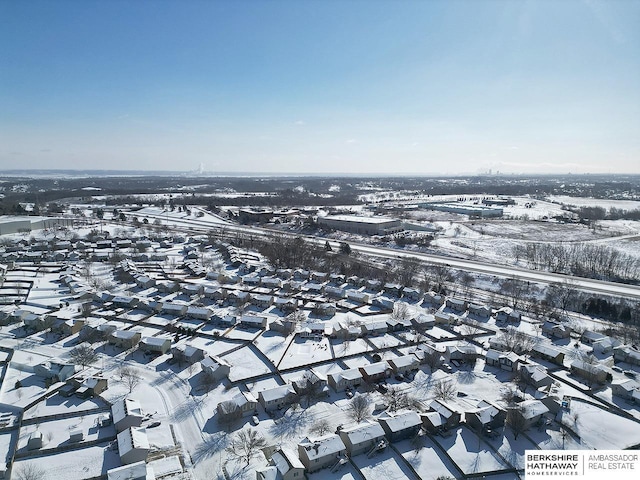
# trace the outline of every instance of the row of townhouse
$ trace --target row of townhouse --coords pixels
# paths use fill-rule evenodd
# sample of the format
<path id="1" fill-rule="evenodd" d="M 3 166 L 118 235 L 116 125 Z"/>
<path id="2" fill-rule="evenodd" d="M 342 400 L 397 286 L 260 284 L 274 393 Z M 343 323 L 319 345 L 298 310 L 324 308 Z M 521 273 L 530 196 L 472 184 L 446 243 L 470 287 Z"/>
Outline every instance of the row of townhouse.
<path id="1" fill-rule="evenodd" d="M 392 375 L 398 375 L 417 370 L 419 367 L 419 361 L 417 357 L 411 354 L 409 354 L 359 367 L 334 372 L 327 375 L 328 385 L 337 392 L 343 391 L 349 388 L 356 388 L 364 382 L 369 383 L 376 383 L 384 380 Z"/>

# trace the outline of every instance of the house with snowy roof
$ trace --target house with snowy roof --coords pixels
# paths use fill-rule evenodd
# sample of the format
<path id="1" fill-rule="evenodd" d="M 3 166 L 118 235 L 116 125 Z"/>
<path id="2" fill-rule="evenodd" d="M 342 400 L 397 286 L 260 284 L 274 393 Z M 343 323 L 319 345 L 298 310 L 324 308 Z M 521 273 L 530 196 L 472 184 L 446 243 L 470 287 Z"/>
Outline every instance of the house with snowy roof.
<path id="1" fill-rule="evenodd" d="M 627 345 L 621 345 L 613 348 L 613 355 L 616 362 L 624 362 L 633 365 L 640 365 L 640 351 L 637 350 Z"/>
<path id="2" fill-rule="evenodd" d="M 108 339 L 108 343 L 115 346 L 125 349 L 129 349 L 134 347 L 138 344 L 141 339 L 141 334 L 139 331 L 129 330 L 115 330 L 109 335 Z"/>
<path id="3" fill-rule="evenodd" d="M 148 337 L 142 337 L 138 345 L 139 349 L 146 353 L 155 354 L 165 354 L 170 350 L 172 341 L 171 338 L 164 336 L 150 336 Z"/>
<path id="4" fill-rule="evenodd" d="M 541 387 L 545 387 L 553 384 L 553 380 L 547 373 L 546 368 L 539 365 L 531 364 L 522 364 L 519 369 L 522 375 L 526 382 L 532 386 L 537 389 Z"/>
<path id="5" fill-rule="evenodd" d="M 551 338 L 569 338 L 572 330 L 569 326 L 563 323 L 548 320 L 543 323 L 541 330 L 543 334 Z"/>
<path id="6" fill-rule="evenodd" d="M 436 412 L 440 415 L 441 419 L 441 427 L 446 430 L 447 430 L 456 426 L 460 423 L 462 418 L 460 413 L 457 411 L 450 405 L 446 402 L 437 399 L 433 399 L 428 405 L 430 411 Z"/>
<path id="7" fill-rule="evenodd" d="M 636 380 L 630 379 L 625 379 L 623 380 L 614 380 L 611 385 L 612 393 L 628 401 L 640 404 L 640 384 Z"/>
<path id="8" fill-rule="evenodd" d="M 304 465 L 294 451 L 287 448 L 282 448 L 273 453 L 267 467 L 256 469 L 256 480 L 302 480 L 304 477 Z"/>
<path id="9" fill-rule="evenodd" d="M 249 392 L 241 392 L 229 400 L 218 403 L 216 409 L 220 419 L 222 420 L 239 418 L 253 415 L 257 408 L 258 402 L 254 395 Z"/>
<path id="10" fill-rule="evenodd" d="M 403 374 L 407 372 L 413 371 L 418 369 L 419 365 L 418 359 L 413 355 L 409 354 L 398 357 L 392 358 L 387 361 L 392 370 L 395 375 Z"/>
<path id="11" fill-rule="evenodd" d="M 222 380 L 223 378 L 227 378 L 230 372 L 231 366 L 227 361 L 221 358 L 214 355 L 206 355 L 200 362 L 201 367 L 203 373 L 209 377 L 214 380 Z"/>
<path id="12" fill-rule="evenodd" d="M 201 349 L 187 344 L 181 344 L 172 347 L 171 350 L 172 358 L 180 364 L 184 362 L 190 365 L 194 364 L 199 361 L 201 361 L 204 357 L 205 352 Z"/>
<path id="13" fill-rule="evenodd" d="M 387 378 L 392 374 L 392 370 L 387 361 L 382 361 L 378 362 L 372 363 L 371 364 L 359 367 L 363 380 L 368 383 L 376 383 L 383 380 Z"/>
<path id="14" fill-rule="evenodd" d="M 309 474 L 321 469 L 334 466 L 342 459 L 346 459 L 346 447 L 339 435 L 335 434 L 329 434 L 319 437 L 305 437 L 298 445 L 298 456 Z"/>
<path id="15" fill-rule="evenodd" d="M 468 426 L 477 431 L 486 433 L 491 430 L 494 430 L 503 426 L 506 418 L 506 411 L 493 403 L 485 400 L 480 400 L 474 408 L 465 412 L 465 421 Z"/>
<path id="16" fill-rule="evenodd" d="M 130 464 L 142 461 L 146 461 L 150 448 L 149 442 L 145 428 L 139 427 L 130 427 L 117 434 L 118 453 L 119 453 L 122 464 Z"/>
<path id="17" fill-rule="evenodd" d="M 525 362 L 524 358 L 514 352 L 503 352 L 490 348 L 487 352 L 485 357 L 486 359 L 486 365 L 493 366 L 508 371 L 517 371 L 519 365 Z"/>
<path id="18" fill-rule="evenodd" d="M 352 369 L 342 370 L 338 372 L 330 373 L 327 376 L 328 384 L 337 392 L 343 391 L 348 388 L 354 388 L 360 385 L 364 379 L 359 368 L 350 368 Z"/>
<path id="19" fill-rule="evenodd" d="M 363 453 L 370 453 L 379 446 L 386 447 L 385 432 L 382 427 L 378 422 L 371 421 L 367 421 L 351 427 L 340 429 L 339 435 L 347 450 L 350 457 L 354 457 Z"/>
<path id="20" fill-rule="evenodd" d="M 563 365 L 565 356 L 564 352 L 558 349 L 540 342 L 533 346 L 530 353 L 532 357 L 539 358 L 554 363 L 558 365 Z"/>
<path id="21" fill-rule="evenodd" d="M 522 424 L 525 430 L 542 421 L 543 416 L 549 412 L 548 408 L 542 401 L 535 399 L 527 400 L 520 403 L 515 407 L 510 410 L 509 415 L 515 415 L 516 417 L 513 424 Z M 520 416 L 520 420 L 516 419 Z"/>
<path id="22" fill-rule="evenodd" d="M 65 381 L 79 370 L 79 367 L 68 361 L 58 358 L 45 361 L 39 364 L 34 367 L 34 374 L 46 379 L 50 379 L 54 382 Z"/>
<path id="23" fill-rule="evenodd" d="M 412 411 L 406 411 L 402 412 L 383 412 L 378 419 L 378 421 L 385 432 L 387 438 L 390 442 L 394 442 L 413 437 L 420 431 L 422 424 L 422 420 L 416 412 Z"/>
<path id="24" fill-rule="evenodd" d="M 111 406 L 111 409 L 113 422 L 117 432 L 120 432 L 130 427 L 139 427 L 141 424 L 144 417 L 139 401 L 126 397 L 124 399 L 118 400 Z"/>
<path id="25" fill-rule="evenodd" d="M 268 411 L 278 409 L 295 402 L 299 398 L 297 393 L 292 384 L 283 385 L 271 388 L 259 392 L 258 396 L 258 400 L 265 410 Z"/>
<path id="26" fill-rule="evenodd" d="M 106 473 L 107 480 L 155 480 L 156 478 L 152 467 L 144 461 L 137 462 L 125 465 L 107 470 L 107 475 Z"/>

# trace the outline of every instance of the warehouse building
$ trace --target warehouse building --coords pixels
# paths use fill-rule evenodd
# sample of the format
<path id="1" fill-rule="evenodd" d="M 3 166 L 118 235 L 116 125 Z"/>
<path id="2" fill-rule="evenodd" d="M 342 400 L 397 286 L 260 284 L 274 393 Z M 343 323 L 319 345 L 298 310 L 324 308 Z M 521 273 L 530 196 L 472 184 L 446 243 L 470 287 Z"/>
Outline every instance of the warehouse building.
<path id="1" fill-rule="evenodd" d="M 325 217 L 318 217 L 317 221 L 320 226 L 342 231 L 359 234 L 372 235 L 385 235 L 399 232 L 403 230 L 403 226 L 401 220 L 380 216 L 368 217 L 352 215 L 334 215 Z"/>

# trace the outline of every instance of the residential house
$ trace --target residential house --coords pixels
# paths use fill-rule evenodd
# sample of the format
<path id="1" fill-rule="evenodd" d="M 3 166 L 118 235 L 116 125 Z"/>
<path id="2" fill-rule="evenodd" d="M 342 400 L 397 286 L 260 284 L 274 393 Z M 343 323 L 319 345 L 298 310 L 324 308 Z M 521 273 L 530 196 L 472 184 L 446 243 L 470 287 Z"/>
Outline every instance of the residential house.
<path id="1" fill-rule="evenodd" d="M 337 306 L 333 303 L 319 302 L 315 304 L 313 309 L 314 313 L 320 316 L 331 317 L 335 315 L 337 311 Z"/>
<path id="2" fill-rule="evenodd" d="M 365 282 L 366 289 L 372 292 L 380 292 L 382 289 L 382 282 L 378 280 L 372 279 L 370 279 Z"/>
<path id="3" fill-rule="evenodd" d="M 506 412 L 505 410 L 486 400 L 480 400 L 477 404 L 475 409 L 465 412 L 465 421 L 468 426 L 478 432 L 487 433 L 503 426 L 506 418 Z"/>
<path id="4" fill-rule="evenodd" d="M 155 480 L 155 475 L 152 467 L 144 461 L 140 461 L 107 470 L 106 480 Z"/>
<path id="5" fill-rule="evenodd" d="M 413 411 L 405 411 L 403 412 L 393 412 L 395 413 L 385 412 L 379 416 L 378 421 L 385 432 L 387 439 L 391 442 L 396 442 L 404 439 L 411 438 L 418 434 L 422 425 L 422 421 L 419 415 Z"/>
<path id="6" fill-rule="evenodd" d="M 509 415 L 514 415 L 521 418 L 521 420 L 515 420 L 514 423 L 518 424 L 522 424 L 525 430 L 542 421 L 543 416 L 549 412 L 548 408 L 542 401 L 535 399 L 527 400 L 521 402 L 509 412 Z"/>
<path id="7" fill-rule="evenodd" d="M 628 401 L 640 404 L 640 384 L 636 380 L 630 379 L 626 379 L 622 380 L 615 380 L 611 383 L 612 394 L 618 396 Z"/>
<path id="8" fill-rule="evenodd" d="M 437 412 L 441 418 L 441 429 L 448 430 L 458 425 L 461 421 L 461 414 L 446 402 L 434 398 L 428 405 L 430 411 Z"/>
<path id="9" fill-rule="evenodd" d="M 111 407 L 113 423 L 117 432 L 120 432 L 129 428 L 130 427 L 139 427 L 141 424 L 144 417 L 140 404 L 138 401 L 128 397 L 123 398 L 125 399 L 117 400 Z"/>
<path id="10" fill-rule="evenodd" d="M 289 384 L 271 388 L 259 392 L 258 396 L 258 400 L 265 410 L 269 411 L 272 410 L 279 409 L 285 406 L 293 403 L 298 399 L 298 395 L 292 385 Z"/>
<path id="11" fill-rule="evenodd" d="M 312 390 L 321 391 L 328 394 L 327 383 L 327 376 L 311 368 L 304 373 L 301 377 L 293 381 L 292 385 L 297 395 L 302 396 Z"/>
<path id="12" fill-rule="evenodd" d="M 565 353 L 557 349 L 546 345 L 541 343 L 537 343 L 531 350 L 531 356 L 536 358 L 540 358 L 545 360 L 556 364 L 562 366 L 564 362 Z"/>
<path id="13" fill-rule="evenodd" d="M 240 319 L 240 325 L 247 328 L 264 329 L 268 326 L 268 318 L 265 316 L 252 315 L 244 314 Z"/>
<path id="14" fill-rule="evenodd" d="M 54 317 L 56 321 L 51 329 L 63 335 L 67 336 L 75 334 L 80 332 L 85 325 L 85 321 L 82 319 L 67 319 Z M 51 321 L 50 320 L 48 315 L 47 322 Z"/>
<path id="15" fill-rule="evenodd" d="M 498 323 L 513 323 L 515 324 L 521 322 L 521 313 L 516 311 L 509 307 L 502 307 L 494 312 L 494 317 Z"/>
<path id="16" fill-rule="evenodd" d="M 602 384 L 608 381 L 611 381 L 612 377 L 611 373 L 603 366 L 599 364 L 593 364 L 585 362 L 581 360 L 575 360 L 571 363 L 570 368 L 571 372 L 575 375 L 581 377 L 586 380 L 590 387 L 592 384 Z"/>
<path id="17" fill-rule="evenodd" d="M 517 371 L 519 366 L 525 361 L 524 358 L 514 352 L 509 352 L 507 353 L 492 349 L 489 349 L 486 354 L 486 365 L 493 366 L 508 371 Z"/>
<path id="18" fill-rule="evenodd" d="M 383 290 L 385 294 L 398 298 L 400 298 L 402 294 L 404 288 L 402 285 L 390 283 L 387 283 L 383 285 Z"/>
<path id="19" fill-rule="evenodd" d="M 384 335 L 388 330 L 388 323 L 384 320 L 378 320 L 374 321 L 371 321 L 361 324 L 362 336 L 377 336 Z"/>
<path id="20" fill-rule="evenodd" d="M 308 474 L 328 467 L 332 467 L 346 457 L 346 448 L 340 436 L 336 434 L 328 434 L 320 437 L 305 437 L 298 445 L 298 455 Z"/>
<path id="21" fill-rule="evenodd" d="M 140 301 L 138 298 L 126 296 L 122 296 L 118 295 L 118 296 L 113 297 L 112 301 L 113 305 L 117 308 L 132 309 L 136 308 Z"/>
<path id="22" fill-rule="evenodd" d="M 157 354 L 165 354 L 170 350 L 172 341 L 170 338 L 163 336 L 158 336 L 156 337 L 142 337 L 139 343 L 138 349 L 139 348 L 146 353 Z"/>
<path id="23" fill-rule="evenodd" d="M 491 316 L 491 310 L 488 306 L 470 303 L 468 307 L 469 314 L 476 317 L 476 318 L 487 319 Z"/>
<path id="24" fill-rule="evenodd" d="M 282 279 L 275 277 L 263 277 L 261 280 L 261 286 L 269 289 L 278 289 L 282 288 L 283 283 Z"/>
<path id="25" fill-rule="evenodd" d="M 74 393 L 81 398 L 85 398 L 94 397 L 99 395 L 108 388 L 108 383 L 107 378 L 96 376 L 91 376 L 86 378 L 82 381 Z"/>
<path id="26" fill-rule="evenodd" d="M 434 308 L 439 308 L 444 304 L 445 300 L 445 296 L 438 294 L 434 292 L 429 292 L 425 294 L 423 301 L 423 306 L 430 306 Z"/>
<path id="27" fill-rule="evenodd" d="M 481 349 L 471 344 L 460 343 L 456 345 L 451 345 L 447 346 L 447 353 L 449 360 L 453 361 L 454 360 L 461 362 L 466 362 L 473 363 L 482 353 Z"/>
<path id="28" fill-rule="evenodd" d="M 411 319 L 411 323 L 416 330 L 421 331 L 425 331 L 434 327 L 436 323 L 435 317 L 430 314 L 419 314 L 419 315 Z"/>
<path id="29" fill-rule="evenodd" d="M 277 318 L 269 324 L 269 330 L 274 331 L 286 336 L 295 331 L 297 324 L 296 322 L 286 318 Z"/>
<path id="30" fill-rule="evenodd" d="M 227 299 L 230 305 L 234 306 L 238 306 L 243 305 L 251 301 L 251 296 L 249 292 L 237 290 L 228 292 Z"/>
<path id="31" fill-rule="evenodd" d="M 249 416 L 253 415 L 256 411 L 258 404 L 257 399 L 249 392 L 241 392 L 229 400 L 221 402 L 217 405 L 217 411 L 220 420 L 233 419 Z"/>
<path id="32" fill-rule="evenodd" d="M 327 285 L 324 290 L 325 295 L 331 298 L 335 298 L 340 299 L 346 298 L 347 294 L 346 289 L 342 288 L 343 287 L 333 286 Z"/>
<path id="33" fill-rule="evenodd" d="M 420 417 L 422 422 L 422 427 L 428 432 L 432 434 L 436 434 L 444 430 L 445 431 L 446 419 L 437 412 L 435 411 L 431 411 L 424 413 L 420 413 Z"/>
<path id="34" fill-rule="evenodd" d="M 419 289 L 406 287 L 402 291 L 402 298 L 412 302 L 419 302 L 422 298 L 422 293 Z"/>
<path id="35" fill-rule="evenodd" d="M 459 323 L 459 316 L 442 311 L 436 311 L 434 315 L 434 319 L 436 324 L 441 325 L 446 325 L 444 326 L 453 325 Z"/>
<path id="36" fill-rule="evenodd" d="M 117 434 L 118 453 L 119 453 L 122 464 L 129 464 L 142 461 L 146 461 L 150 448 L 149 442 L 145 428 L 139 427 L 130 427 Z"/>
<path id="37" fill-rule="evenodd" d="M 181 289 L 183 294 L 184 294 L 191 297 L 196 296 L 202 295 L 204 292 L 204 286 L 201 284 L 195 284 L 187 283 L 182 285 Z"/>
<path id="38" fill-rule="evenodd" d="M 210 319 L 213 313 L 210 309 L 206 307 L 194 306 L 188 306 L 185 315 L 190 318 L 207 321 Z"/>
<path id="39" fill-rule="evenodd" d="M 407 318 L 403 319 L 395 319 L 391 317 L 386 318 L 387 330 L 390 332 L 404 331 L 409 330 L 412 326 L 411 320 Z"/>
<path id="40" fill-rule="evenodd" d="M 115 330 L 110 334 L 108 338 L 108 342 L 113 345 L 125 349 L 129 349 L 134 347 L 138 344 L 141 339 L 141 334 L 139 331 L 127 330 Z"/>
<path id="41" fill-rule="evenodd" d="M 272 305 L 274 301 L 274 297 L 272 295 L 260 294 L 254 294 L 251 299 L 251 304 L 256 306 L 259 308 L 264 309 L 268 308 Z"/>
<path id="42" fill-rule="evenodd" d="M 289 313 L 297 310 L 298 306 L 298 299 L 294 298 L 280 297 L 276 297 L 274 303 L 276 307 L 281 311 L 285 313 Z"/>
<path id="43" fill-rule="evenodd" d="M 386 361 L 381 361 L 379 362 L 373 363 L 358 368 L 362 375 L 363 380 L 368 383 L 376 383 L 382 381 L 390 376 L 392 371 L 389 365 Z"/>
<path id="44" fill-rule="evenodd" d="M 214 355 L 206 355 L 200 362 L 203 374 L 210 376 L 209 377 L 214 380 L 222 380 L 223 378 L 227 378 L 230 372 L 231 365 L 225 360 L 218 357 Z"/>
<path id="45" fill-rule="evenodd" d="M 419 362 L 417 358 L 413 355 L 409 354 L 387 360 L 387 361 L 393 372 L 396 375 L 404 374 L 404 373 L 412 371 L 417 371 L 419 366 Z"/>
<path id="46" fill-rule="evenodd" d="M 613 349 L 613 355 L 616 362 L 624 362 L 633 365 L 640 365 L 640 351 L 637 350 L 629 346 L 618 346 Z"/>
<path id="47" fill-rule="evenodd" d="M 44 317 L 30 312 L 26 312 L 22 317 L 22 321 L 23 321 L 25 329 L 35 332 L 41 331 L 46 328 L 46 322 Z"/>
<path id="48" fill-rule="evenodd" d="M 273 453 L 269 462 L 269 466 L 262 468 L 256 470 L 256 480 L 301 480 L 305 478 L 304 472 L 305 468 L 296 453 L 287 448 L 282 448 Z"/>
<path id="49" fill-rule="evenodd" d="M 183 304 L 175 303 L 171 303 L 167 302 L 167 303 L 162 304 L 161 313 L 177 317 L 181 317 L 185 316 L 188 308 L 188 306 Z"/>
<path id="50" fill-rule="evenodd" d="M 350 289 L 346 291 L 346 298 L 351 301 L 362 305 L 371 304 L 372 298 L 370 293 L 358 291 L 357 290 Z"/>
<path id="51" fill-rule="evenodd" d="M 446 307 L 451 310 L 457 313 L 463 313 L 467 311 L 468 306 L 467 302 L 461 299 L 457 299 L 449 296 L 446 300 Z"/>
<path id="52" fill-rule="evenodd" d="M 354 388 L 362 384 L 363 378 L 361 371 L 357 368 L 351 368 L 353 369 L 344 370 L 328 374 L 327 377 L 328 384 L 337 392 L 343 391 L 348 388 Z"/>
<path id="53" fill-rule="evenodd" d="M 339 435 L 347 449 L 347 453 L 352 457 L 365 453 L 369 454 L 376 449 L 386 447 L 385 432 L 380 423 L 372 421 L 367 421 L 351 427 L 340 429 Z"/>
<path id="54" fill-rule="evenodd" d="M 334 324 L 331 336 L 338 339 L 347 340 L 352 340 L 357 338 L 361 336 L 362 330 L 360 326 L 356 325 L 348 325 L 346 322 L 340 321 Z"/>
<path id="55" fill-rule="evenodd" d="M 563 323 L 556 322 L 548 320 L 543 323 L 541 330 L 543 334 L 548 336 L 552 338 L 557 338 L 561 339 L 565 338 L 569 338 L 572 330 L 569 326 Z"/>
<path id="56" fill-rule="evenodd" d="M 190 345 L 184 344 L 174 346 L 171 348 L 172 358 L 180 364 L 184 362 L 190 365 L 194 364 L 199 361 L 201 361 L 204 357 L 205 352 L 201 349 Z"/>
<path id="57" fill-rule="evenodd" d="M 385 297 L 380 296 L 373 298 L 372 303 L 373 306 L 377 307 L 382 310 L 394 311 L 393 310 L 395 305 L 395 301 L 392 299 Z"/>
<path id="58" fill-rule="evenodd" d="M 48 379 L 55 383 L 56 382 L 65 381 L 78 371 L 79 367 L 67 361 L 57 358 L 42 362 L 34 367 L 34 374 L 43 378 Z"/>
<path id="59" fill-rule="evenodd" d="M 532 385 L 535 389 L 548 386 L 553 384 L 553 380 L 547 373 L 546 368 L 538 365 L 532 364 L 522 364 L 519 369 L 521 374 L 528 384 Z"/>

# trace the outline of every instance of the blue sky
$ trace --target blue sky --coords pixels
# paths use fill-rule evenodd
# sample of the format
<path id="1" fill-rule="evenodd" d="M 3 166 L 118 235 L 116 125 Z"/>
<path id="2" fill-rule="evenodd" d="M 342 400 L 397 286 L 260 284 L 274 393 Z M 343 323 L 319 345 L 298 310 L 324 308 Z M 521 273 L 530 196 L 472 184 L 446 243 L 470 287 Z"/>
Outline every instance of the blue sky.
<path id="1" fill-rule="evenodd" d="M 45 168 L 195 170 L 201 165 L 210 172 L 452 174 L 485 172 L 538 173 L 595 172 L 640 173 L 640 28 L 640 0 L 488 1 L 335 1 L 30 1 L 0 0 L 0 169 Z"/>

